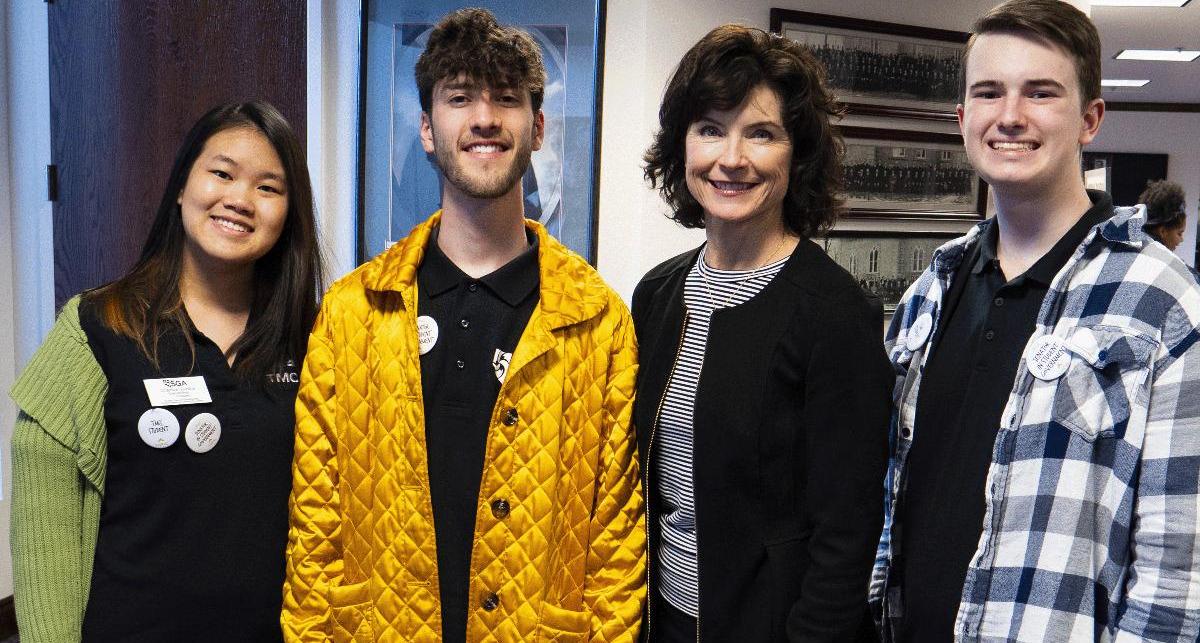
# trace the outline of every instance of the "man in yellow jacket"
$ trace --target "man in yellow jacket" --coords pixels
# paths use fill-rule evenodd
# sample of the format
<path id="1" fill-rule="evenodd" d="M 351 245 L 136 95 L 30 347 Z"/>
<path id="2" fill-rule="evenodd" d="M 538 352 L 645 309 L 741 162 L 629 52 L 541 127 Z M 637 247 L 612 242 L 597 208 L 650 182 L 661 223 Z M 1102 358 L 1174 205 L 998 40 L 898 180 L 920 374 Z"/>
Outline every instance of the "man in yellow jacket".
<path id="1" fill-rule="evenodd" d="M 643 500 L 630 421 L 637 355 L 629 311 L 590 266 L 524 217 L 521 178 L 544 135 L 541 101 L 546 77 L 537 46 L 525 32 L 498 24 L 489 12 L 467 8 L 448 15 L 433 31 L 415 70 L 422 105 L 420 139 L 442 173 L 442 208 L 396 245 L 336 283 L 324 299 L 301 375 L 283 625 L 286 639 L 298 641 L 634 641 L 645 595 Z"/>

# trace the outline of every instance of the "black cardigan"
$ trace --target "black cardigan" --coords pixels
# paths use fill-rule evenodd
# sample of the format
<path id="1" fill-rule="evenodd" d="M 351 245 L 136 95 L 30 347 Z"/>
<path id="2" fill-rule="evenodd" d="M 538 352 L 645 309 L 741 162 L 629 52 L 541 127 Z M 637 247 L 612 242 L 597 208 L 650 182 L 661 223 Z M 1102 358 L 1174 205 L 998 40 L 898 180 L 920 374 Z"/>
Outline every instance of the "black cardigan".
<path id="1" fill-rule="evenodd" d="M 850 641 L 859 635 L 866 609 L 867 586 L 882 525 L 884 480 L 893 373 L 882 346 L 882 317 L 879 302 L 865 295 L 853 278 L 811 241 L 802 241 L 774 280 L 747 303 L 713 313 L 694 411 L 694 483 L 699 560 L 700 632 L 704 641 Z M 686 275 L 700 253 L 698 249 L 668 260 L 646 274 L 634 292 L 632 309 L 639 345 L 640 365 L 634 414 L 649 511 L 650 605 L 657 593 L 658 497 L 648 461 L 661 400 L 681 342 L 684 318 L 683 289 Z"/>

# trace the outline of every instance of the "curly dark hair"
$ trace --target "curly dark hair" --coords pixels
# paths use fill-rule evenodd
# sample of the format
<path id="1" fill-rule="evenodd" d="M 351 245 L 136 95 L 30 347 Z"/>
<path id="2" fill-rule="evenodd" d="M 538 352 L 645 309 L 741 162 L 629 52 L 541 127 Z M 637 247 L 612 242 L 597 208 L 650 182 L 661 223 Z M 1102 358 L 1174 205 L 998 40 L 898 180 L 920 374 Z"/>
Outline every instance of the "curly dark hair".
<path id="1" fill-rule="evenodd" d="M 725 111 L 738 107 L 760 84 L 771 88 L 780 99 L 783 124 L 792 146 L 788 188 L 784 201 L 784 225 L 803 238 L 817 236 L 833 225 L 841 209 L 843 141 L 832 119 L 842 116 L 843 109 L 825 85 L 826 70 L 807 48 L 789 39 L 744 26 L 726 24 L 711 31 L 684 55 L 668 84 L 659 113 L 660 128 L 645 155 L 644 177 L 659 190 L 673 211 L 671 218 L 687 228 L 704 228 L 704 210 L 687 188 L 685 164 L 686 133 L 691 125 L 710 111 Z"/>
<path id="2" fill-rule="evenodd" d="M 438 81 L 456 78 L 461 75 L 492 88 L 526 88 L 530 93 L 532 110 L 536 113 L 542 106 L 546 75 L 539 47 L 528 33 L 516 27 L 501 26 L 491 12 L 480 8 L 465 8 L 450 13 L 438 23 L 430 33 L 426 48 L 419 57 L 415 66 L 415 74 L 422 111 L 430 113 L 432 93 Z"/>
<path id="3" fill-rule="evenodd" d="M 1159 180 L 1148 183 L 1146 188 L 1139 197 L 1139 202 L 1145 204 L 1147 211 L 1147 216 L 1144 227 L 1163 227 L 1170 228 L 1178 224 L 1185 215 L 1184 205 L 1186 196 L 1182 186 L 1177 183 L 1165 180 Z"/>

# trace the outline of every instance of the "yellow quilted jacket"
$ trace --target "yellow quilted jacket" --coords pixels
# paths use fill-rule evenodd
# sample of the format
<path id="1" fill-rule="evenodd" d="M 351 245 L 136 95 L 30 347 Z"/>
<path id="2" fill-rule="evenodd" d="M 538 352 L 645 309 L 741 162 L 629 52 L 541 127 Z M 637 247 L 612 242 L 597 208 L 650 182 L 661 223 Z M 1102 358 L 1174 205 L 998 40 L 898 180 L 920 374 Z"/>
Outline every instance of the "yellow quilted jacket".
<path id="1" fill-rule="evenodd" d="M 478 504 L 470 580 L 469 641 L 633 641 L 637 636 L 645 594 L 645 538 L 642 493 L 630 420 L 636 365 L 634 330 L 627 308 L 590 267 L 531 221 L 526 223 L 539 237 L 540 298 L 514 353 L 492 414 Z M 383 254 L 337 282 L 327 294 L 309 344 L 298 397 L 293 489 L 282 624 L 288 641 L 438 641 L 441 637 L 438 571 L 425 442 L 416 317 L 416 272 L 439 212 Z M 506 499 L 511 510 L 492 512 L 496 499 Z"/>

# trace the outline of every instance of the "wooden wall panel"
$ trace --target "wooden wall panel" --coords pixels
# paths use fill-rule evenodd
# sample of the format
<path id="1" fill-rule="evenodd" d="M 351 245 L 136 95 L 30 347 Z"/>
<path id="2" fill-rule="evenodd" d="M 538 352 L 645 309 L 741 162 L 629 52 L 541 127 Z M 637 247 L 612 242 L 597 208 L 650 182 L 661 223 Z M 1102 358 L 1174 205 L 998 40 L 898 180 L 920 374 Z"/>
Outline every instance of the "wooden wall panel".
<path id="1" fill-rule="evenodd" d="M 306 4 L 297 0 L 210 0 L 206 2 L 61 0 L 48 4 L 49 26 L 52 155 L 59 174 L 59 200 L 54 204 L 55 297 L 58 304 L 79 291 L 108 282 L 126 272 L 138 255 L 170 170 L 176 149 L 190 125 L 213 105 L 236 100 L 264 99 L 276 104 L 304 141 L 306 98 Z"/>

